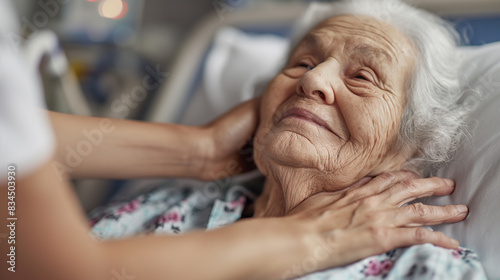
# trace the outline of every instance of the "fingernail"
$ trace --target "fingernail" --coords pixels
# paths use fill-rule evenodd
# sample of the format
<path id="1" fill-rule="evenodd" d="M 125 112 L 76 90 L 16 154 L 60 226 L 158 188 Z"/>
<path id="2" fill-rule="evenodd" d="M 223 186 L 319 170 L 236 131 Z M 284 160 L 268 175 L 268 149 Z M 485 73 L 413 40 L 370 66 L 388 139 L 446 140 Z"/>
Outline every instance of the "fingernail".
<path id="1" fill-rule="evenodd" d="M 459 205 L 458 204 L 457 209 L 460 213 L 468 213 L 469 211 L 467 206 L 463 205 Z"/>
<path id="2" fill-rule="evenodd" d="M 454 239 L 452 239 L 452 244 L 453 242 L 454 246 L 458 247 L 459 245 L 459 244 L 458 240 Z"/>
<path id="3" fill-rule="evenodd" d="M 448 186 L 453 187 L 455 186 L 455 182 L 453 180 L 449 179 L 445 179 L 446 182 Z"/>

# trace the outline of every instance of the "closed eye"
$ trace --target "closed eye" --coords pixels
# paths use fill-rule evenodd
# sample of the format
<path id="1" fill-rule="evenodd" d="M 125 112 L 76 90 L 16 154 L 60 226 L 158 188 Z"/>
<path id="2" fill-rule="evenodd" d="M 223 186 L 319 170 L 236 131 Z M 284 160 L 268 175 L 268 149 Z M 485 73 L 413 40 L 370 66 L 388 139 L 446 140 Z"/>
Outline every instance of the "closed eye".
<path id="1" fill-rule="evenodd" d="M 313 67 L 305 63 L 300 63 L 299 66 L 300 67 L 306 68 L 308 70 L 312 70 L 313 68 Z"/>
<path id="2" fill-rule="evenodd" d="M 371 82 L 375 81 L 372 75 L 372 74 L 367 71 L 361 71 L 354 75 L 353 75 L 355 80 Z"/>

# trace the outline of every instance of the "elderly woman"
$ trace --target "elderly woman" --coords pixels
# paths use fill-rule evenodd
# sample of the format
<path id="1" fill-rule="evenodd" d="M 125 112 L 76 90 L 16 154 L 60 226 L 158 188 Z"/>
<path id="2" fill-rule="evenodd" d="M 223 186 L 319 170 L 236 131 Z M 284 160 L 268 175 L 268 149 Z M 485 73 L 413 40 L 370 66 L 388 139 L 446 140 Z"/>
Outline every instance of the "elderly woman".
<path id="1" fill-rule="evenodd" d="M 314 27 L 296 44 L 282 72 L 273 79 L 262 99 L 260 122 L 256 137 L 255 159 L 258 167 L 267 176 L 266 188 L 275 203 L 266 210 L 276 215 L 286 214 L 307 197 L 322 191 L 338 191 L 366 176 L 374 176 L 384 172 L 404 169 L 427 174 L 433 164 L 445 161 L 462 135 L 464 110 L 457 103 L 461 96 L 457 78 L 457 58 L 452 36 L 439 19 L 394 1 L 352 1 L 325 7 L 320 5 L 311 8 L 303 21 L 314 23 L 323 18 L 329 17 Z"/>
<path id="2" fill-rule="evenodd" d="M 106 124 L 97 120 L 50 113 L 60 147 L 53 163 L 20 181 L 28 187 L 22 192 L 26 228 L 37 232 L 44 238 L 36 243 L 25 229 L 21 235 L 24 254 L 22 260 L 29 263 L 38 258 L 42 263 L 29 272 L 23 270 L 21 278 L 49 271 L 52 279 L 95 279 L 99 277 L 119 279 L 195 279 L 288 278 L 360 261 L 342 269 L 322 272 L 340 276 L 386 276 L 392 267 L 408 265 L 408 261 L 396 260 L 409 254 L 421 262 L 410 263 L 414 268 L 394 270 L 408 274 L 429 273 L 425 278 L 442 277 L 435 270 L 422 267 L 420 252 L 430 255 L 441 254 L 446 265 L 440 271 L 481 275 L 480 266 L 472 254 L 426 245 L 410 247 L 406 252 L 395 248 L 427 243 L 451 249 L 458 248 L 458 242 L 420 226 L 462 221 L 469 211 L 465 205 L 429 206 L 420 204 L 404 205 L 420 197 L 449 194 L 455 189 L 453 181 L 440 178 L 422 179 L 406 170 L 422 172 L 445 159 L 461 136 L 463 110 L 459 109 L 453 40 L 439 19 L 395 1 L 348 1 L 329 6 L 312 8 L 306 16 L 315 19 L 298 31 L 297 40 L 284 69 L 272 80 L 262 98 L 245 103 L 202 129 L 146 124 L 116 120 Z M 139 177 L 180 176 L 213 179 L 242 171 L 233 155 L 240 142 L 254 132 L 257 121 L 257 109 L 259 122 L 254 143 L 255 164 L 266 177 L 262 194 L 253 202 L 252 189 L 212 182 L 202 187 L 160 187 L 129 201 L 116 203 L 92 213 L 93 235 L 103 239 L 125 237 L 142 233 L 179 233 L 201 228 L 220 229 L 177 236 L 152 236 L 103 242 L 90 241 L 79 222 L 82 218 L 70 204 L 65 190 L 57 186 L 49 196 L 38 187 L 41 179 L 55 186 L 61 185 L 53 171 L 63 180 L 67 175 L 101 177 Z M 68 147 L 81 144 L 80 133 L 93 142 L 98 153 L 90 153 L 81 163 L 69 166 Z M 30 217 L 36 206 L 45 214 L 66 224 L 51 223 L 57 230 L 52 236 L 46 228 L 47 223 Z M 54 262 L 44 261 L 41 253 L 61 242 Z M 64 247 L 72 251 L 73 258 L 64 257 Z M 243 216 L 255 217 L 231 225 Z M 52 209 L 43 203 L 55 200 Z M 194 134 L 199 144 L 190 145 Z"/>

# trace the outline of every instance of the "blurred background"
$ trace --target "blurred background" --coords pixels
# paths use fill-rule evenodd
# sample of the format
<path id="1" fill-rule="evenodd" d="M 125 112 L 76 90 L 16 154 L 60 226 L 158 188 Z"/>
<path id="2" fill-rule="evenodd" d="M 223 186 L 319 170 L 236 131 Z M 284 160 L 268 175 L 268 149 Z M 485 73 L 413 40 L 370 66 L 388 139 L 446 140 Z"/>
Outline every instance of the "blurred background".
<path id="1" fill-rule="evenodd" d="M 27 40 L 27 52 L 34 65 L 40 68 L 48 106 L 51 110 L 68 113 L 144 120 L 155 101 L 155 96 L 170 77 L 179 54 L 187 47 L 185 43 L 189 37 L 201 36 L 206 23 L 231 24 L 231 17 L 237 17 L 239 11 L 251 10 L 255 13 L 265 12 L 269 5 L 286 4 L 296 10 L 313 1 L 245 0 L 38 0 L 11 0 L 16 9 L 21 27 L 20 34 L 13 35 L 13 40 L 21 43 Z M 409 2 L 443 16 L 455 23 L 466 44 L 477 45 L 500 40 L 500 0 L 414 0 Z M 82 180 L 74 183 L 85 209 L 90 209 L 101 202 L 94 200 L 96 190 L 107 193 L 121 183 L 117 181 Z M 290 29 L 286 25 L 275 32 L 286 36 Z"/>
<path id="2" fill-rule="evenodd" d="M 63 112 L 142 119 L 158 87 L 152 86 L 146 90 L 145 98 L 133 106 L 120 110 L 119 104 L 115 102 L 115 110 L 111 110 L 114 101 L 119 100 L 122 93 L 133 90 L 135 85 L 141 84 L 140 79 L 150 72 L 155 72 L 159 83 L 168 78 L 168 71 L 187 36 L 197 28 L 198 24 L 209 18 L 218 18 L 222 23 L 227 15 L 243 9 L 257 9 L 276 2 L 286 3 L 309 2 L 313 1 L 242 0 L 75 0 L 17 0 L 12 2 L 17 10 L 22 28 L 20 41 L 35 33 L 45 30 L 52 30 L 56 35 L 74 76 L 65 78 L 62 87 L 73 87 L 76 80 L 86 103 L 79 99 L 68 105 L 61 101 L 57 94 L 48 94 L 47 101 L 49 108 Z M 498 25 L 490 23 L 497 21 L 500 8 L 500 0 L 414 0 L 410 2 L 447 17 L 455 22 L 463 35 L 467 36 L 467 44 L 479 44 L 498 40 L 496 30 L 491 30 Z M 44 77 L 48 92 L 57 91 L 50 88 L 50 75 Z M 461 18 L 462 13 L 468 15 L 466 20 Z"/>

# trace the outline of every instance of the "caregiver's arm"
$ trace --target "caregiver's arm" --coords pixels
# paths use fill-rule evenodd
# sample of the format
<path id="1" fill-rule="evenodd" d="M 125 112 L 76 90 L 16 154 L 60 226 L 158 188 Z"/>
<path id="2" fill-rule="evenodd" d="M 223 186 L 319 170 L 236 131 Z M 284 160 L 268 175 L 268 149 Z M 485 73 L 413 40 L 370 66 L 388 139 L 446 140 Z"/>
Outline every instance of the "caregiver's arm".
<path id="1" fill-rule="evenodd" d="M 49 114 L 54 128 L 58 144 L 56 159 L 51 167 L 60 175 L 67 174 L 73 177 L 116 178 L 159 177 L 192 177 L 201 179 L 212 180 L 238 173 L 250 165 L 243 157 L 248 154 L 238 154 L 238 150 L 253 136 L 257 123 L 258 98 L 239 106 L 210 124 L 202 127 L 193 127 L 171 124 L 150 123 L 126 120 L 79 116 L 50 112 Z"/>
<path id="2" fill-rule="evenodd" d="M 16 182 L 16 231 L 15 248 L 15 272 L 7 271 L 6 258 L 10 246 L 0 238 L 1 264 L 0 279 L 23 280 L 27 279 L 76 280 L 142 279 L 146 280 L 183 279 L 215 279 L 219 280 L 252 278 L 259 279 L 271 278 L 269 272 L 262 278 L 257 277 L 261 272 L 260 268 L 275 262 L 279 267 L 294 263 L 282 256 L 295 256 L 298 262 L 305 251 L 299 237 L 287 223 L 276 223 L 254 219 L 217 230 L 177 236 L 146 236 L 118 241 L 100 242 L 91 238 L 88 223 L 70 186 L 66 181 L 59 181 L 47 163 L 37 171 Z M 0 217 L 1 221 L 7 221 L 7 189 L 2 187 L 0 198 Z M 3 228 L 0 233 L 7 232 Z M 0 182 L 3 187 L 6 182 Z"/>
<path id="3" fill-rule="evenodd" d="M 310 260 L 318 264 L 313 270 L 339 266 L 398 247 L 426 243 L 451 248 L 458 246 L 451 239 L 438 232 L 425 231 L 415 226 L 459 221 L 464 218 L 464 214 L 457 214 L 455 206 L 416 208 L 427 210 L 425 216 L 411 208 L 388 207 L 421 196 L 449 193 L 452 189 L 441 179 L 425 179 L 412 181 L 416 188 L 408 190 L 396 180 L 385 177 L 370 182 L 366 188 L 361 187 L 334 199 L 335 203 L 328 199 L 333 197 L 326 195 L 309 197 L 299 208 L 305 207 L 302 212 L 283 218 L 250 219 L 213 231 L 192 233 L 182 236 L 147 236 L 115 241 L 101 242 L 91 239 L 88 224 L 68 183 L 58 179 L 47 163 L 37 171 L 17 181 L 16 208 L 18 219 L 16 225 L 16 273 L 1 269 L 0 279 L 36 279 L 73 280 L 146 279 L 150 280 L 161 279 L 282 279 L 311 272 Z M 8 247 L 2 240 L 0 261 L 5 264 Z M 6 207 L 0 210 L 0 219 L 5 221 L 7 217 Z M 1 195 L 1 205 L 7 205 L 7 195 Z"/>

